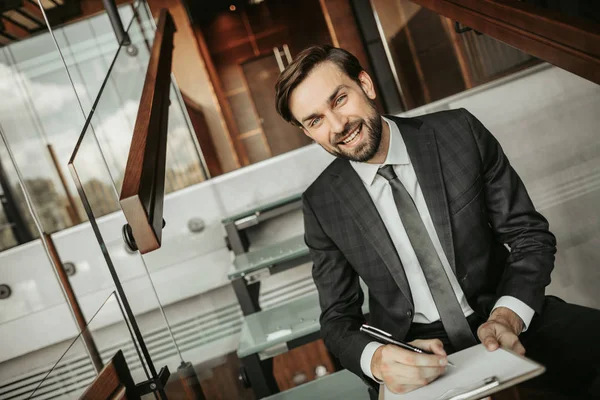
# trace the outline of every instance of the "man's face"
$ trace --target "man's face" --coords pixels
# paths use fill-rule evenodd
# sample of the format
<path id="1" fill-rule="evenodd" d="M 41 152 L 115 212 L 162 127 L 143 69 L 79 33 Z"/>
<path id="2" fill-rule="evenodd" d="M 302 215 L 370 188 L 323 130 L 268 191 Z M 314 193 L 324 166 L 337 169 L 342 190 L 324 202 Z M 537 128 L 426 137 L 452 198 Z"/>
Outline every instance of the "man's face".
<path id="1" fill-rule="evenodd" d="M 290 109 L 293 115 L 301 125 L 304 132 L 331 154 L 338 157 L 360 162 L 366 162 L 375 156 L 380 145 L 382 134 L 382 119 L 375 109 L 374 102 L 375 94 L 373 84 L 369 76 L 364 71 L 359 75 L 360 85 L 348 76 L 332 62 L 323 62 L 315 67 L 307 77 L 292 92 L 289 102 Z"/>

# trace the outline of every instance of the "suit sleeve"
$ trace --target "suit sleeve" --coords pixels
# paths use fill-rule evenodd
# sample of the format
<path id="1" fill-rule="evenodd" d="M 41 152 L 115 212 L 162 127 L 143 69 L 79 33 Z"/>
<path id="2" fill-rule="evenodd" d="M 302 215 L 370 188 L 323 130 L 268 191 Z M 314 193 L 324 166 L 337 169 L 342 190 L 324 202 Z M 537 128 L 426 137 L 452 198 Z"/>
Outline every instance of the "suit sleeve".
<path id="1" fill-rule="evenodd" d="M 483 171 L 484 191 L 489 222 L 498 241 L 510 247 L 510 254 L 497 289 L 497 297 L 512 296 L 520 300 L 532 308 L 535 312 L 540 313 L 544 300 L 545 287 L 550 283 L 550 277 L 554 264 L 554 255 L 556 251 L 556 241 L 554 236 L 549 230 L 548 222 L 535 208 L 522 181 L 510 164 L 499 143 L 480 121 L 467 111 L 463 111 L 479 149 Z"/>
<path id="2" fill-rule="evenodd" d="M 323 230 L 305 195 L 303 199 L 303 204 L 305 231 L 305 241 L 309 249 L 313 263 L 312 275 L 318 291 L 321 310 L 320 322 L 321 326 L 321 333 L 326 346 L 340 361 L 343 366 L 363 379 L 368 384 L 372 385 L 374 381 L 368 380 L 361 369 L 360 360 L 364 347 L 373 340 L 358 330 L 365 321 L 361 308 L 365 298 L 359 283 L 359 276 L 349 264 L 342 253 Z"/>

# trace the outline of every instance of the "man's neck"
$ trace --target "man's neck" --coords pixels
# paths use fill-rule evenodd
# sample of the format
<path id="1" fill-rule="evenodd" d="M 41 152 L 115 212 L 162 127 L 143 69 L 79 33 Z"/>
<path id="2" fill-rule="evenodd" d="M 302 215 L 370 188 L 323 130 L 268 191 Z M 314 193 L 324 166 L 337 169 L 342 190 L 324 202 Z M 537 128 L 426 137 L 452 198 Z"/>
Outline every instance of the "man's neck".
<path id="1" fill-rule="evenodd" d="M 391 132 L 388 124 L 381 116 L 382 120 L 382 135 L 380 144 L 378 149 L 375 155 L 371 159 L 367 161 L 367 163 L 374 164 L 383 164 L 387 156 L 389 148 L 390 140 L 390 136 Z"/>

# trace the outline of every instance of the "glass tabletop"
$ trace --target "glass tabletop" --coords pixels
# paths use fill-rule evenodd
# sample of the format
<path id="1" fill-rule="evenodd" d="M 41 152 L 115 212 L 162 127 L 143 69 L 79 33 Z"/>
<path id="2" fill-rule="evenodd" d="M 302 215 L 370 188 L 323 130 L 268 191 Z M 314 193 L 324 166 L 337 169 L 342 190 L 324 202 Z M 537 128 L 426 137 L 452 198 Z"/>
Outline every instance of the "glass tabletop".
<path id="1" fill-rule="evenodd" d="M 266 246 L 258 250 L 238 255 L 234 259 L 233 264 L 228 274 L 230 280 L 239 278 L 249 273 L 280 263 L 309 255 L 309 250 L 304 241 L 304 235 L 299 235 L 281 242 Z"/>
<path id="2" fill-rule="evenodd" d="M 237 354 L 240 358 L 263 351 L 271 347 L 317 332 L 320 328 L 319 317 L 321 312 L 318 295 L 316 292 L 301 297 L 283 305 L 246 316 L 243 323 Z M 368 298 L 365 294 L 365 299 L 362 307 L 363 313 L 368 314 Z"/>
<path id="3" fill-rule="evenodd" d="M 292 400 L 311 399 L 332 400 L 342 399 L 349 400 L 363 400 L 368 397 L 368 388 L 360 378 L 347 370 L 343 370 L 338 372 L 325 376 L 304 384 L 266 398 L 265 400 Z"/>
<path id="4" fill-rule="evenodd" d="M 240 358 L 262 351 L 276 344 L 286 342 L 315 332 L 320 329 L 319 318 L 321 312 L 317 293 L 312 293 L 283 305 L 246 316 L 243 324 L 237 353 Z"/>
<path id="5" fill-rule="evenodd" d="M 227 224 L 248 217 L 257 213 L 263 212 L 280 207 L 301 200 L 302 193 L 298 193 L 285 197 L 270 203 L 264 204 L 229 217 L 222 220 L 222 224 Z"/>

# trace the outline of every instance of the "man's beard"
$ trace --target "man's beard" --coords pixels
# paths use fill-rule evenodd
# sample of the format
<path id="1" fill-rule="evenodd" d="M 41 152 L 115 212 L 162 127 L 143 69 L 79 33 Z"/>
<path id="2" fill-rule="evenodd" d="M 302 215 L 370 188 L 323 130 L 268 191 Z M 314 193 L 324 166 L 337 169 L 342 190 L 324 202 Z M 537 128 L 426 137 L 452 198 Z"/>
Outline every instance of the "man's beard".
<path id="1" fill-rule="evenodd" d="M 374 111 L 374 115 L 367 120 L 362 119 L 352 122 L 347 123 L 342 132 L 336 135 L 335 142 L 333 143 L 334 149 L 330 150 L 326 149 L 329 153 L 337 157 L 357 162 L 367 162 L 375 156 L 379 148 L 382 137 L 382 118 Z M 362 124 L 363 136 L 362 143 L 355 147 L 350 149 L 345 149 L 340 147 L 339 141 L 346 136 L 352 131 Z"/>

